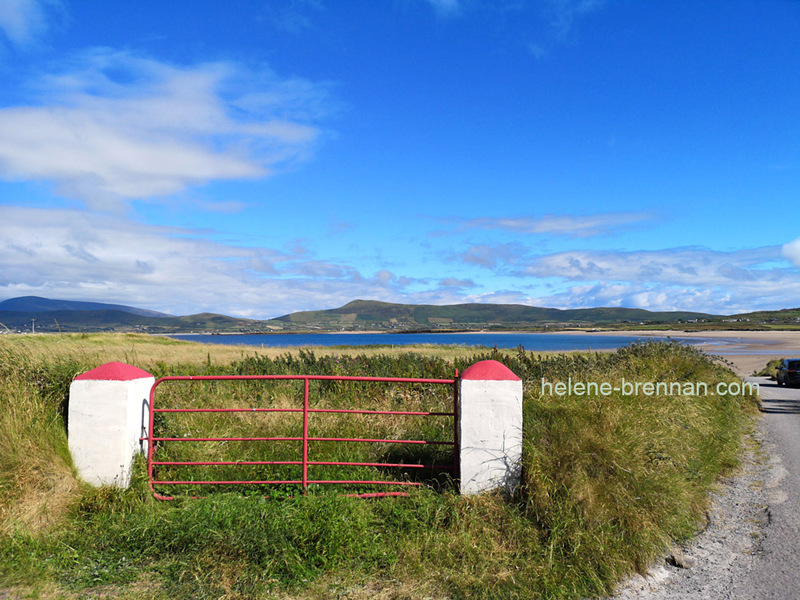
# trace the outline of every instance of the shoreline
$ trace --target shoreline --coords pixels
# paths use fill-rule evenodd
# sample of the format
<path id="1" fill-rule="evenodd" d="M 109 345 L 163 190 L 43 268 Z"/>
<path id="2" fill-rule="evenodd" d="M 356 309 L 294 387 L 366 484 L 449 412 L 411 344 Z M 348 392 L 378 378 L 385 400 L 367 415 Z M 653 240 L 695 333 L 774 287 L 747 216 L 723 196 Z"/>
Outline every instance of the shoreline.
<path id="1" fill-rule="evenodd" d="M 724 361 L 740 376 L 748 376 L 761 369 L 771 360 L 795 356 L 800 357 L 800 331 L 782 330 L 768 330 L 764 331 L 752 330 L 717 330 L 689 331 L 673 329 L 669 330 L 576 330 L 537 332 L 527 331 L 487 331 L 437 332 L 465 336 L 490 333 L 494 335 L 541 334 L 562 336 L 589 335 L 601 337 L 618 336 L 650 338 L 670 338 L 679 341 L 699 340 L 694 345 L 707 354 L 720 357 Z M 218 335 L 229 337 L 234 344 L 236 335 L 286 335 L 321 334 L 333 336 L 340 335 L 387 335 L 387 343 L 395 335 L 404 335 L 399 332 L 366 331 L 350 332 L 278 332 L 251 334 L 227 333 Z M 158 334 L 169 337 L 173 335 L 190 336 L 210 335 L 202 333 L 190 334 Z"/>
<path id="2" fill-rule="evenodd" d="M 701 339 L 705 341 L 694 345 L 711 356 L 718 356 L 730 365 L 736 374 L 743 377 L 749 376 L 762 369 L 772 360 L 800 356 L 800 331 L 780 330 L 761 331 L 753 330 L 740 331 L 726 330 L 691 331 L 672 330 L 656 331 L 633 331 L 625 332 L 632 335 L 669 337 L 682 340 Z M 597 331 L 595 335 L 614 335 L 615 331 Z"/>
<path id="3" fill-rule="evenodd" d="M 674 332 L 674 336 L 685 339 L 704 338 L 710 340 L 695 346 L 710 355 L 718 356 L 730 366 L 736 374 L 742 377 L 750 376 L 764 368 L 770 360 L 800 357 L 800 331 L 738 331 Z"/>

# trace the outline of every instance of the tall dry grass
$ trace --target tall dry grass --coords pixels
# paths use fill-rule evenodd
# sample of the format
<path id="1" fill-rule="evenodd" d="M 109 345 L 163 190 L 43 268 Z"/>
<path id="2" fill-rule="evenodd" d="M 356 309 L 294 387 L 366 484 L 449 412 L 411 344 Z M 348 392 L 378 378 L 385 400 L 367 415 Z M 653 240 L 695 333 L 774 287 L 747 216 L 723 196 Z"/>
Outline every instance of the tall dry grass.
<path id="1" fill-rule="evenodd" d="M 31 335 L 0 335 L 0 347 L 21 353 L 31 358 L 48 361 L 53 359 L 77 361 L 81 364 L 96 366 L 103 363 L 115 361 L 125 362 L 146 369 L 178 365 L 225 366 L 248 357 L 262 357 L 270 359 L 289 354 L 296 355 L 309 348 L 236 345 L 236 336 L 225 336 L 230 344 L 202 344 L 178 340 L 165 336 L 130 334 L 53 334 Z M 476 349 L 464 346 L 440 346 L 430 345 L 398 346 L 392 349 L 391 336 L 387 336 L 388 345 L 384 346 L 316 347 L 312 351 L 318 356 L 376 356 L 388 353 L 399 353 L 410 350 L 422 356 L 452 360 L 474 354 Z"/>
<path id="2" fill-rule="evenodd" d="M 228 349 L 122 336 L 54 337 L 43 340 L 0 340 L 0 505 L 4 510 L 0 541 L 0 580 L 9 585 L 50 586 L 58 596 L 102 590 L 107 597 L 154 598 L 367 597 L 510 598 L 582 598 L 606 595 L 623 575 L 645 568 L 670 543 L 687 538 L 701 525 L 712 482 L 736 466 L 737 454 L 757 408 L 754 397 L 742 396 L 611 394 L 607 396 L 543 393 L 541 381 L 684 381 L 735 381 L 734 374 L 696 350 L 676 344 L 647 343 L 609 354 L 544 356 L 523 351 L 475 351 L 450 357 L 417 351 L 272 351 Z M 325 492 L 274 497 L 221 490 L 202 499 L 159 503 L 150 496 L 139 460 L 131 489 L 90 488 L 77 483 L 70 466 L 62 417 L 66 392 L 73 375 L 107 360 L 126 360 L 157 374 L 215 374 L 298 373 L 446 377 L 475 361 L 490 358 L 507 364 L 524 381 L 523 485 L 512 498 L 493 493 L 466 499 L 450 491 L 423 489 L 406 498 L 364 502 Z M 290 402 L 290 396 L 261 394 L 253 388 L 236 401 Z M 349 390 L 331 385 L 326 402 L 349 401 Z M 398 392 L 375 398 L 387 406 L 415 400 Z M 251 418 L 234 419 L 227 428 L 243 431 L 261 425 Z M 371 425 L 362 418 L 344 426 L 366 433 Z M 225 402 L 220 388 L 208 397 L 212 402 Z M 176 394 L 175 401 L 192 401 L 190 395 Z M 225 364 L 216 352 L 230 352 Z"/>
<path id="3" fill-rule="evenodd" d="M 37 532 L 46 530 L 65 516 L 67 509 L 79 493 L 80 485 L 74 473 L 68 448 L 63 413 L 64 400 L 63 391 L 64 378 L 71 379 L 73 374 L 69 365 L 61 365 L 49 373 L 38 366 L 30 356 L 5 350 L 0 352 L 0 459 L 0 532 L 7 533 L 17 530 Z"/>

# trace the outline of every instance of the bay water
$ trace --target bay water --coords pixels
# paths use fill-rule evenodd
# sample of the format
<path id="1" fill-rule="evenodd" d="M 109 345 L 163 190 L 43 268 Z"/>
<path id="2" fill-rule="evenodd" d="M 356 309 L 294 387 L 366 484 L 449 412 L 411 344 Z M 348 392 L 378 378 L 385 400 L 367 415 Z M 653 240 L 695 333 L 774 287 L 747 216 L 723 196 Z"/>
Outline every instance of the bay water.
<path id="1" fill-rule="evenodd" d="M 666 336 L 633 334 L 598 335 L 590 332 L 585 333 L 478 332 L 474 333 L 316 333 L 224 334 L 175 334 L 169 337 L 190 341 L 214 344 L 248 345 L 268 347 L 363 346 L 407 346 L 424 344 L 449 345 L 508 349 L 522 346 L 527 350 L 544 352 L 581 350 L 585 351 L 617 349 L 638 341 L 671 339 L 689 344 L 700 344 L 709 341 L 701 338 L 670 338 Z"/>

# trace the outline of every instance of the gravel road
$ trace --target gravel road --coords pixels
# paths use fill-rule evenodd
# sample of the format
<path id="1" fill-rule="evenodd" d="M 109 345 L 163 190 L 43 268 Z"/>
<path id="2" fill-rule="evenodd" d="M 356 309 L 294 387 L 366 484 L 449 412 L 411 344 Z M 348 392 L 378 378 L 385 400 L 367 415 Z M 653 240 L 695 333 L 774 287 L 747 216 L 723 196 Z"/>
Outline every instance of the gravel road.
<path id="1" fill-rule="evenodd" d="M 654 567 L 646 577 L 636 576 L 622 586 L 612 600 L 675 600 L 680 599 L 749 600 L 774 599 L 797 600 L 800 596 L 800 389 L 784 388 L 765 378 L 745 378 L 759 384 L 762 404 L 762 419 L 752 438 L 741 468 L 723 485 L 712 501 L 707 528 L 686 548 L 676 549 L 679 559 L 681 554 L 693 565 L 689 568 L 678 567 L 665 561 Z"/>

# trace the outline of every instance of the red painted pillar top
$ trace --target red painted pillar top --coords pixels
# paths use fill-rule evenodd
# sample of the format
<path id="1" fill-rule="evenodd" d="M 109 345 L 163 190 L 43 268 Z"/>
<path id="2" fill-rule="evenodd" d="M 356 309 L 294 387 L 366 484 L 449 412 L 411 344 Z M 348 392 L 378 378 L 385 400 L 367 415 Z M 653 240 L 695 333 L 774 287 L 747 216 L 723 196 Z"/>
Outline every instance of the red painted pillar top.
<path id="1" fill-rule="evenodd" d="M 154 377 L 153 375 L 137 367 L 120 362 L 111 362 L 99 366 L 75 377 L 75 380 L 125 381 Z"/>
<path id="2" fill-rule="evenodd" d="M 468 380 L 497 381 L 520 381 L 520 378 L 507 367 L 501 363 L 495 360 L 485 360 L 474 364 L 467 368 L 462 374 L 461 378 Z"/>

